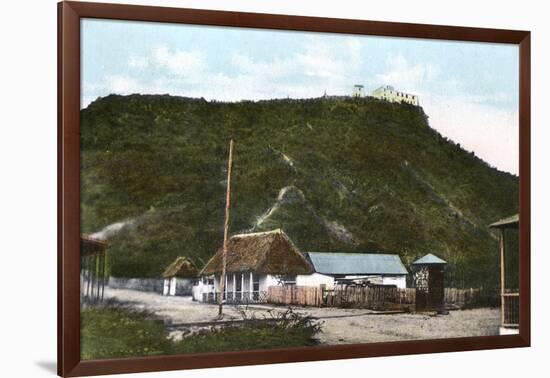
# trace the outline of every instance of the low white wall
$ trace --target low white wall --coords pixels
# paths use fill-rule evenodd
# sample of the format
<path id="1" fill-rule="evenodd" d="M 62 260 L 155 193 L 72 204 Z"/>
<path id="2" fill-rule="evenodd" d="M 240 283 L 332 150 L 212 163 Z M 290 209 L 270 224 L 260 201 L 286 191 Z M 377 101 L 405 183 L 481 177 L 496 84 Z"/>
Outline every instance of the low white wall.
<path id="1" fill-rule="evenodd" d="M 319 287 L 325 284 L 327 289 L 334 289 L 334 277 L 318 273 L 314 273 L 307 275 L 297 275 L 296 282 L 296 286 L 302 286 Z"/>
<path id="2" fill-rule="evenodd" d="M 164 281 L 163 279 L 145 278 L 126 278 L 110 277 L 108 283 L 108 287 L 116 289 L 124 289 L 135 290 L 139 291 L 163 293 Z"/>
<path id="3" fill-rule="evenodd" d="M 405 289 L 406 287 L 406 276 L 384 276 L 383 278 L 382 276 L 383 285 L 395 285 L 399 288 L 401 289 Z"/>

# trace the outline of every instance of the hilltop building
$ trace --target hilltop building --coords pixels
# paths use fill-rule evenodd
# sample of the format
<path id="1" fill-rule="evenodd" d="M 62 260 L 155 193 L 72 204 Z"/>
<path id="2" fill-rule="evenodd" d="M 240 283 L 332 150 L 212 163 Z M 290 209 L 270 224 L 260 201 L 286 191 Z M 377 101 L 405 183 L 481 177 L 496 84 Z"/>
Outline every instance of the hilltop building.
<path id="1" fill-rule="evenodd" d="M 364 87 L 363 85 L 355 84 L 353 88 L 352 97 L 364 97 Z"/>
<path id="2" fill-rule="evenodd" d="M 383 100 L 390 101 L 388 102 L 407 103 L 415 106 L 419 106 L 418 96 L 398 91 L 392 86 L 388 85 L 377 88 L 371 93 L 372 97 Z"/>

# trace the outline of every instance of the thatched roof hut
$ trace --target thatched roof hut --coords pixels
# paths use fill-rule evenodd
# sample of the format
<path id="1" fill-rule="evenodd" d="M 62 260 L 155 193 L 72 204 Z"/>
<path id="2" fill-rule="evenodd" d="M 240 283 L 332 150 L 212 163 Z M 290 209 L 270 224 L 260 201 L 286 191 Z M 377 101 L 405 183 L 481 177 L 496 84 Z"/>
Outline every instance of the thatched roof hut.
<path id="1" fill-rule="evenodd" d="M 162 276 L 167 279 L 172 277 L 185 278 L 197 278 L 199 271 L 193 262 L 186 257 L 178 257 L 174 262 L 167 267 Z"/>
<path id="2" fill-rule="evenodd" d="M 234 235 L 228 240 L 228 249 L 226 259 L 226 272 L 231 273 L 251 271 L 256 273 L 273 274 L 308 274 L 313 273 L 313 267 L 300 252 L 287 235 L 280 228 L 272 231 L 264 232 Z M 222 269 L 222 260 L 223 250 L 221 247 L 201 271 L 201 274 L 206 275 L 221 273 Z"/>

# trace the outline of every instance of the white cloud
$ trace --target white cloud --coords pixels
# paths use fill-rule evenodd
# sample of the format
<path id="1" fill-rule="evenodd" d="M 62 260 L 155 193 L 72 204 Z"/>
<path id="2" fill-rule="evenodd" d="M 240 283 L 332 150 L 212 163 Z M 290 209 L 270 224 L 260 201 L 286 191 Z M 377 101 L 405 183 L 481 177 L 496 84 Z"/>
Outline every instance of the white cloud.
<path id="1" fill-rule="evenodd" d="M 188 50 L 173 50 L 163 45 L 156 46 L 143 56 L 130 56 L 128 63 L 129 70 L 123 74 L 107 77 L 101 82 L 88 87 L 83 98 L 90 99 L 95 95 L 141 93 L 153 94 L 160 93 L 229 101 L 248 99 L 253 100 L 286 97 L 319 97 L 326 91 L 330 94 L 343 94 L 350 93 L 354 80 L 359 74 L 361 43 L 357 38 L 351 38 L 341 45 L 335 46 L 318 37 L 309 37 L 300 51 L 285 57 L 261 60 L 240 52 L 234 54 L 229 61 L 235 72 L 231 75 L 213 70 L 208 66 L 206 57 L 200 51 Z"/>
<path id="2" fill-rule="evenodd" d="M 360 53 L 361 45 L 357 39 L 351 39 L 346 42 L 342 52 L 335 50 L 332 45 L 328 44 L 318 37 L 310 37 L 305 47 L 303 52 L 299 53 L 294 56 L 294 60 L 305 76 L 333 81 L 349 78 L 358 71 L 360 60 Z"/>
<path id="3" fill-rule="evenodd" d="M 203 72 L 206 66 L 206 60 L 200 52 L 196 51 L 176 51 L 174 52 L 170 50 L 165 46 L 158 46 L 152 49 L 151 60 L 153 64 L 159 68 L 166 68 L 173 74 L 181 76 L 185 76 L 192 81 L 193 76 Z"/>
<path id="4" fill-rule="evenodd" d="M 138 69 L 144 69 L 148 67 L 149 65 L 149 59 L 146 57 L 141 57 L 131 56 L 128 63 L 131 68 Z"/>
<path id="5" fill-rule="evenodd" d="M 404 91 L 409 91 L 417 93 L 422 92 L 422 87 L 427 85 L 437 78 L 439 70 L 434 66 L 430 64 L 411 64 L 401 55 L 393 55 L 386 58 L 387 71 L 376 76 L 377 81 L 382 85 L 388 84 L 399 88 Z"/>
<path id="6" fill-rule="evenodd" d="M 106 81 L 106 85 L 113 93 L 122 94 L 126 94 L 137 93 L 141 88 L 140 83 L 135 79 L 128 76 L 122 75 L 114 75 L 108 77 Z"/>

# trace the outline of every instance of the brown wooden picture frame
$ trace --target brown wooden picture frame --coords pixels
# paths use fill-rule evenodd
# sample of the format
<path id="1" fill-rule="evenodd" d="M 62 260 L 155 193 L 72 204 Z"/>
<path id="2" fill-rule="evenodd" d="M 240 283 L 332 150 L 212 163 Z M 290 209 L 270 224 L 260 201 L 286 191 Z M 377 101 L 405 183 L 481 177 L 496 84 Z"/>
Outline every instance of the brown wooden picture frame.
<path id="1" fill-rule="evenodd" d="M 519 347 L 530 346 L 530 71 L 530 32 L 523 31 L 338 19 L 172 8 L 75 2 L 60 2 L 58 6 L 58 375 L 63 376 L 75 376 L 185 369 L 337 359 Z M 96 18 L 249 28 L 255 28 L 433 39 L 515 44 L 519 46 L 519 74 L 520 184 L 520 330 L 519 335 L 494 336 L 346 345 L 320 346 L 301 348 L 247 351 L 88 361 L 81 361 L 80 356 L 79 238 L 80 234 L 80 150 L 79 142 L 80 104 L 80 22 L 81 18 Z"/>

